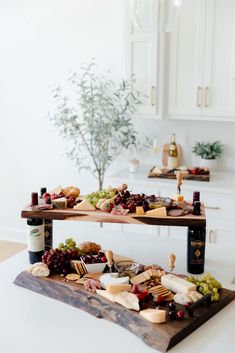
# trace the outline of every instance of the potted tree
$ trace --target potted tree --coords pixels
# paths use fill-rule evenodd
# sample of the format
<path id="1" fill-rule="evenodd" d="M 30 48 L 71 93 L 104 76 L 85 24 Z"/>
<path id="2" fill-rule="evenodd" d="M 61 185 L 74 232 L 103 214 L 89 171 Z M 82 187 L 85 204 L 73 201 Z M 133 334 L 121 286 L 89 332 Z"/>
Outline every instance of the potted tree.
<path id="1" fill-rule="evenodd" d="M 98 180 L 98 185 L 99 189 L 103 189 L 104 176 L 106 171 L 112 162 L 126 149 L 132 148 L 137 146 L 137 133 L 134 128 L 132 117 L 136 111 L 136 107 L 141 103 L 141 95 L 139 91 L 135 89 L 135 79 L 132 75 L 129 79 L 124 79 L 117 85 L 110 79 L 95 72 L 96 66 L 94 61 L 81 67 L 81 74 L 74 73 L 67 81 L 67 91 L 61 85 L 57 86 L 53 89 L 53 96 L 55 100 L 55 108 L 53 112 L 49 113 L 50 118 L 58 129 L 61 136 L 67 140 L 67 156 L 74 161 L 79 170 L 83 169 L 88 169 Z"/>
<path id="2" fill-rule="evenodd" d="M 217 162 L 218 158 L 222 155 L 224 145 L 220 141 L 216 141 L 212 143 L 208 142 L 207 143 L 203 142 L 196 142 L 193 147 L 192 152 L 194 153 L 201 158 L 200 166 L 202 167 L 206 167 L 212 170 L 218 169 L 217 168 Z"/>

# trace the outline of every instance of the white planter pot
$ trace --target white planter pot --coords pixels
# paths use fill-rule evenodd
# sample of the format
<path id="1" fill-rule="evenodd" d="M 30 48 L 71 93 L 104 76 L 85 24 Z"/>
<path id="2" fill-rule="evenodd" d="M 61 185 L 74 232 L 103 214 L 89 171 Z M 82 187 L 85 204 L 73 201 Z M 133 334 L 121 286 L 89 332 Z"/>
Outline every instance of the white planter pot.
<path id="1" fill-rule="evenodd" d="M 137 173 L 139 169 L 139 160 L 135 159 L 131 159 L 133 160 L 129 160 L 129 172 L 133 173 Z"/>
<path id="2" fill-rule="evenodd" d="M 200 163 L 200 167 L 204 168 L 208 168 L 210 171 L 214 171 L 218 169 L 218 159 L 202 159 L 201 157 Z"/>

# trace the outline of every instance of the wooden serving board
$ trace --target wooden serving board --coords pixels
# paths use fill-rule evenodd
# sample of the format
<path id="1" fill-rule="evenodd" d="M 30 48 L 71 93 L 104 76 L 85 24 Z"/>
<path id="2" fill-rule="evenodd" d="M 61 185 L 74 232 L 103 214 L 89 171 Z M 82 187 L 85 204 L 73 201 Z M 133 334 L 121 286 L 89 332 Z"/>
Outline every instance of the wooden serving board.
<path id="1" fill-rule="evenodd" d="M 67 282 L 59 275 L 54 275 L 47 278 L 38 277 L 34 277 L 29 273 L 25 271 L 18 275 L 14 282 L 17 285 L 29 289 L 33 291 L 58 300 L 85 311 L 99 319 L 105 319 L 115 323 L 125 328 L 143 340 L 148 345 L 155 349 L 165 352 L 171 348 L 186 337 L 196 329 L 222 309 L 235 298 L 235 292 L 227 289 L 222 289 L 219 302 L 207 304 L 194 310 L 194 317 L 189 317 L 185 313 L 185 319 L 174 321 L 167 319 L 167 322 L 162 324 L 153 324 L 141 317 L 138 312 L 129 310 L 118 304 L 110 301 L 94 293 L 89 292 L 84 289 L 82 285 L 77 284 L 71 281 Z M 181 304 L 176 306 L 178 309 L 182 308 Z M 165 309 L 168 307 L 163 305 L 162 308 Z"/>
<path id="2" fill-rule="evenodd" d="M 173 172 L 168 173 L 166 172 L 160 173 L 158 174 L 153 172 L 154 167 L 149 171 L 148 176 L 148 178 L 155 178 L 172 179 L 176 179 L 176 174 Z M 210 181 L 210 175 L 209 173 L 207 174 L 196 174 L 198 175 L 192 174 L 184 174 L 183 177 L 184 180 L 188 180 L 203 181 Z"/>
<path id="3" fill-rule="evenodd" d="M 22 218 L 32 218 L 62 220 L 72 220 L 90 222 L 113 223 L 136 224 L 160 225 L 185 226 L 192 226 L 205 227 L 206 223 L 205 210 L 203 204 L 201 207 L 201 216 L 195 216 L 191 214 L 185 215 L 186 216 L 174 217 L 169 216 L 163 217 L 149 216 L 145 215 L 141 216 L 137 216 L 135 213 L 131 213 L 124 216 L 119 216 L 97 210 L 95 211 L 80 211 L 69 208 L 60 210 L 59 209 L 45 210 L 36 210 L 29 207 L 22 210 L 21 215 Z"/>

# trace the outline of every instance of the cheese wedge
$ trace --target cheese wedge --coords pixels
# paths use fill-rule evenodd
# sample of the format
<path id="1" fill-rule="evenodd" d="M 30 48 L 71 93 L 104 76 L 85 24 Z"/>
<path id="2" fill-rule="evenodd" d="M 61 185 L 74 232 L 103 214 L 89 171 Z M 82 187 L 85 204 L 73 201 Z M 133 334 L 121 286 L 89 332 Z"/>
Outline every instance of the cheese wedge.
<path id="1" fill-rule="evenodd" d="M 64 197 L 60 198 L 58 198 L 51 201 L 54 207 L 58 209 L 63 209 L 67 208 L 67 199 Z"/>
<path id="2" fill-rule="evenodd" d="M 113 302 L 115 302 L 115 295 L 107 292 L 106 290 L 96 290 L 96 293 L 101 296 Z"/>
<path id="3" fill-rule="evenodd" d="M 166 208 L 164 207 L 159 207 L 161 208 L 156 208 L 152 210 L 147 211 L 146 214 L 146 215 L 150 216 L 159 217 L 166 217 L 167 215 Z"/>
<path id="4" fill-rule="evenodd" d="M 161 323 L 166 322 L 166 310 L 154 309 L 149 308 L 141 311 L 140 310 L 140 315 L 146 319 L 147 320 L 153 323 Z"/>
<path id="5" fill-rule="evenodd" d="M 196 291 L 196 285 L 183 279 L 172 274 L 168 274 L 161 277 L 161 283 L 162 285 L 175 293 L 187 293 L 191 291 Z"/>
<path id="6" fill-rule="evenodd" d="M 73 207 L 73 209 L 83 211 L 94 211 L 96 208 L 86 199 L 85 199 Z"/>
<path id="7" fill-rule="evenodd" d="M 116 302 L 124 306 L 125 308 L 138 311 L 140 310 L 139 305 L 139 300 L 137 296 L 135 294 L 127 292 L 121 292 L 117 294 L 116 293 L 114 298 L 115 302 Z"/>
<path id="8" fill-rule="evenodd" d="M 113 294 L 117 294 L 117 293 L 125 291 L 130 292 L 131 288 L 131 285 L 129 284 L 118 284 L 108 283 L 106 286 L 106 288 L 107 292 Z"/>

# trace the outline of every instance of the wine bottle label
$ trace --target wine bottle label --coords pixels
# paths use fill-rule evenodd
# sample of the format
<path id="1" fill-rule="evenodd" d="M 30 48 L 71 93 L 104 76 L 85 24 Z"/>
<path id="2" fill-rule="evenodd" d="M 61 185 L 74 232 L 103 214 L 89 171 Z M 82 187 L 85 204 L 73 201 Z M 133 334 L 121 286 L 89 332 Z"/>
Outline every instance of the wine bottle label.
<path id="1" fill-rule="evenodd" d="M 168 163 L 167 168 L 170 169 L 174 169 L 178 167 L 178 158 L 176 157 L 168 156 Z"/>
<path id="2" fill-rule="evenodd" d="M 190 263 L 196 265 L 202 265 L 204 262 L 205 243 L 205 242 L 201 240 L 191 240 L 190 244 L 191 246 L 191 258 Z"/>
<path id="3" fill-rule="evenodd" d="M 28 250 L 32 252 L 36 252 L 43 251 L 44 249 L 44 225 L 42 224 L 43 225 L 32 226 L 28 226 Z"/>

